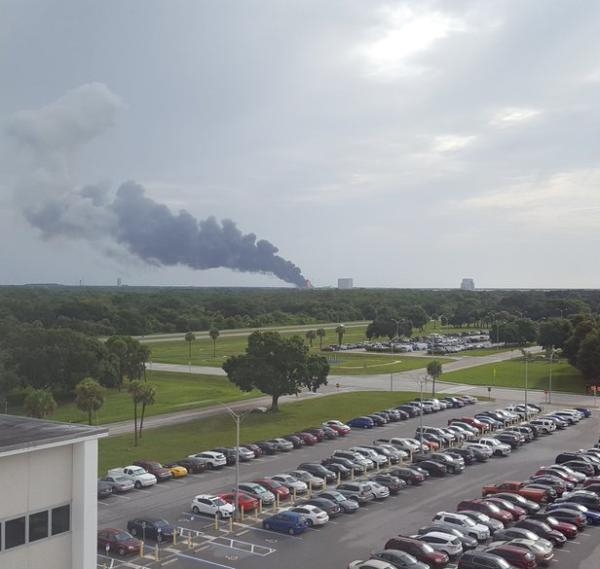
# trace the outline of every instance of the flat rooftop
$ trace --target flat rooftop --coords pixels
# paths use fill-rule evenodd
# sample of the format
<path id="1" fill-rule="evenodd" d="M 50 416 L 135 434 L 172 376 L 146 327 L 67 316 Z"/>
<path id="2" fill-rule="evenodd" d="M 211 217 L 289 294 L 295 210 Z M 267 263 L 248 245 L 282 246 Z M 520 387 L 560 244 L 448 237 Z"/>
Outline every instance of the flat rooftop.
<path id="1" fill-rule="evenodd" d="M 78 424 L 64 423 L 53 421 L 8 415 L 0 415 L 0 454 L 22 451 L 33 450 L 37 447 L 60 443 L 77 442 L 78 439 L 97 438 L 107 436 L 108 429 Z"/>

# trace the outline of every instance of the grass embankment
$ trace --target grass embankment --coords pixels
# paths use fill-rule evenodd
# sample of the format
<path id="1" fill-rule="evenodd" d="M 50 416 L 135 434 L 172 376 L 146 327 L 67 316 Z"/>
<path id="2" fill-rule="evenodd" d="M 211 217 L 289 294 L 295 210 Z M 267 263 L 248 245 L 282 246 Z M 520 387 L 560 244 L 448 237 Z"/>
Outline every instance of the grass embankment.
<path id="1" fill-rule="evenodd" d="M 368 354 L 337 352 L 325 354 L 330 363 L 330 375 L 356 375 L 387 374 L 394 373 L 416 369 L 425 368 L 432 358 L 406 356 L 403 354 L 394 354 L 382 355 L 367 353 Z"/>
<path id="2" fill-rule="evenodd" d="M 233 420 L 225 414 L 183 424 L 145 431 L 139 447 L 133 447 L 133 435 L 129 434 L 100 440 L 99 461 L 99 472 L 104 473 L 109 468 L 129 464 L 139 458 L 150 458 L 164 462 L 179 459 L 192 453 L 220 446 L 231 446 L 235 444 L 235 430 Z M 240 435 L 242 444 L 292 433 L 307 427 L 318 425 L 330 418 L 348 420 L 355 416 L 394 406 L 413 399 L 419 394 L 412 392 L 353 392 L 322 397 L 318 397 L 282 405 L 278 413 L 255 413 L 247 415 L 243 420 Z"/>
<path id="3" fill-rule="evenodd" d="M 449 382 L 523 389 L 525 384 L 525 363 L 520 358 L 503 362 L 483 365 L 475 368 L 444 373 L 441 379 Z M 552 364 L 552 391 L 558 391 L 576 393 L 585 393 L 585 381 L 577 369 L 566 362 L 560 361 Z M 532 361 L 527 364 L 528 388 L 532 389 L 547 390 L 549 385 L 550 363 L 545 361 Z M 494 369 L 496 370 L 494 378 Z"/>
<path id="4" fill-rule="evenodd" d="M 148 382 L 157 387 L 156 404 L 146 407 L 146 416 L 156 415 L 193 408 L 200 408 L 222 403 L 232 402 L 261 396 L 260 392 L 256 391 L 248 393 L 242 392 L 224 377 L 162 372 L 152 372 L 148 377 Z M 127 392 L 127 382 L 121 391 L 109 390 L 106 395 L 104 406 L 97 412 L 96 423 L 101 424 L 132 419 L 133 415 L 133 405 L 131 397 Z M 50 419 L 59 421 L 87 423 L 87 414 L 78 410 L 74 403 L 68 403 L 60 406 Z"/>

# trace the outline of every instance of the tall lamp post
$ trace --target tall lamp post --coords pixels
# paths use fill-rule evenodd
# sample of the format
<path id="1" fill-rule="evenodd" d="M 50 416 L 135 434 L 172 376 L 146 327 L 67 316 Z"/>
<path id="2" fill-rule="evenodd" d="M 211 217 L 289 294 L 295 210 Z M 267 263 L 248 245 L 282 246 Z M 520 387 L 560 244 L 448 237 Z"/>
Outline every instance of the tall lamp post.
<path id="1" fill-rule="evenodd" d="M 550 360 L 549 379 L 548 390 L 548 403 L 552 404 L 552 371 L 554 352 L 554 345 L 551 346 L 551 347 L 549 356 Z"/>
<path id="2" fill-rule="evenodd" d="M 399 328 L 400 320 L 398 319 L 393 319 L 392 317 L 391 322 L 395 323 L 395 338 L 396 340 L 399 336 Z M 394 343 L 390 341 L 391 352 L 394 353 Z"/>
<path id="3" fill-rule="evenodd" d="M 237 413 L 229 407 L 223 404 L 220 405 L 225 408 L 230 415 L 234 422 L 236 427 L 236 435 L 235 456 L 236 460 L 235 467 L 235 498 L 234 502 L 235 510 L 235 519 L 237 520 L 239 516 L 239 491 L 240 475 L 239 458 L 240 436 L 240 424 L 243 419 L 249 412 Z"/>
<path id="4" fill-rule="evenodd" d="M 528 368 L 529 352 L 525 350 L 522 350 L 523 355 L 525 360 L 525 372 L 524 395 L 525 411 L 526 421 L 528 418 L 529 413 L 528 408 Z"/>

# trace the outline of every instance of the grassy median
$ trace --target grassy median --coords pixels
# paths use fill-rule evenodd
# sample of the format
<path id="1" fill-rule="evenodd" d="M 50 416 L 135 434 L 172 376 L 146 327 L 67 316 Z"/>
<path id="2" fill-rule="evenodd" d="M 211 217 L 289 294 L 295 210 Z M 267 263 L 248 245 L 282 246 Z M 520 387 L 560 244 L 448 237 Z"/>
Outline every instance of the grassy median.
<path id="1" fill-rule="evenodd" d="M 138 447 L 133 447 L 133 434 L 107 438 L 100 441 L 99 461 L 99 471 L 102 475 L 108 468 L 127 465 L 137 459 L 146 458 L 166 462 L 218 446 L 232 446 L 235 441 L 234 421 L 225 413 L 224 414 L 183 424 L 145 431 Z M 347 420 L 355 416 L 394 406 L 413 399 L 419 394 L 412 392 L 353 392 L 328 396 L 321 396 L 281 405 L 279 413 L 251 413 L 244 418 L 241 427 L 241 442 L 246 443 L 275 437 L 295 432 L 301 429 L 321 424 L 325 420 L 332 418 Z"/>

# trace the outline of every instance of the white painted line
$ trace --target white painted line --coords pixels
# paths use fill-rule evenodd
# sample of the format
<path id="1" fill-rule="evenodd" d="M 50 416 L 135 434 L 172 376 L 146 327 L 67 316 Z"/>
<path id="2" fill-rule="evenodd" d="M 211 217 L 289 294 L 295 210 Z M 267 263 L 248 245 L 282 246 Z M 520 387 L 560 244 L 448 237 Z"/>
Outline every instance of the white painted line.
<path id="1" fill-rule="evenodd" d="M 203 562 L 213 566 L 220 567 L 226 569 L 235 569 L 235 568 L 231 566 L 218 563 L 201 558 L 181 553 L 179 553 L 178 556 L 179 557 L 186 559 Z"/>

